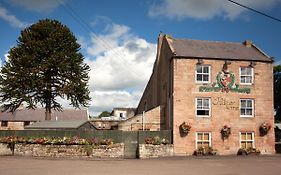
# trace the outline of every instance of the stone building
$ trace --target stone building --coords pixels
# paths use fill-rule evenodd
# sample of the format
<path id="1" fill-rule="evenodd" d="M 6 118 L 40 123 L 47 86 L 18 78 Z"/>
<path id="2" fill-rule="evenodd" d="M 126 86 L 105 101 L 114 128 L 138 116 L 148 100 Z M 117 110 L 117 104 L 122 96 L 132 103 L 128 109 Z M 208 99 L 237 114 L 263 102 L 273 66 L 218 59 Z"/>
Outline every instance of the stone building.
<path id="1" fill-rule="evenodd" d="M 181 39 L 175 39 L 163 34 L 159 35 L 156 59 L 153 69 L 153 72 L 142 96 L 136 111 L 136 116 L 123 124 L 125 126 L 130 126 L 133 131 L 135 124 L 136 126 L 144 114 L 144 121 L 142 125 L 145 125 L 147 130 L 162 130 L 169 129 L 173 131 L 174 155 L 191 155 L 196 148 L 209 146 L 217 149 L 219 154 L 223 155 L 232 154 L 236 154 L 239 148 L 249 148 L 251 147 L 260 149 L 262 154 L 274 154 L 274 129 L 270 129 L 266 134 L 260 134 L 260 125 L 265 125 L 269 128 L 274 125 L 273 110 L 273 85 L 272 64 L 273 60 L 250 41 L 246 41 L 242 43 L 205 41 Z M 187 134 L 182 134 L 180 127 L 184 124 L 191 127 Z M 229 137 L 222 137 L 221 130 L 226 131 L 231 131 Z M 158 123 L 149 128 L 147 124 L 151 121 Z"/>
<path id="2" fill-rule="evenodd" d="M 88 120 L 60 120 L 54 121 L 56 120 L 52 120 L 50 121 L 42 121 L 36 122 L 30 125 L 24 127 L 26 128 L 23 129 L 28 130 L 67 130 L 86 131 L 93 130 L 97 130 L 95 126 Z"/>
<path id="3" fill-rule="evenodd" d="M 130 118 L 134 116 L 135 114 L 135 110 L 137 109 L 133 108 L 126 108 L 122 107 L 124 108 L 118 107 L 120 108 L 113 108 L 112 113 L 111 111 L 111 116 L 113 116 L 118 120 L 125 120 Z"/>

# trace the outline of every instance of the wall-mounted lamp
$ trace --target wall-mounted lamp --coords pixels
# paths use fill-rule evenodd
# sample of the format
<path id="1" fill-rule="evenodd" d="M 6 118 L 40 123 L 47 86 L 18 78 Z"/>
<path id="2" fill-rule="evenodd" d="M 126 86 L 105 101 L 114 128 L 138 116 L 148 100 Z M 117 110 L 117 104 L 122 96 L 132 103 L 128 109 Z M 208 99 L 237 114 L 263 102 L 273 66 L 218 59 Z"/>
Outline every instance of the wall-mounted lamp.
<path id="1" fill-rule="evenodd" d="M 225 60 L 225 64 L 228 65 L 232 64 L 231 63 L 231 61 L 227 60 Z"/>
<path id="2" fill-rule="evenodd" d="M 255 67 L 256 66 L 256 62 L 252 61 L 251 61 L 249 66 L 251 67 Z"/>
<path id="3" fill-rule="evenodd" d="M 198 65 L 203 64 L 203 59 L 198 59 L 197 65 L 198 64 L 200 64 Z"/>
<path id="4" fill-rule="evenodd" d="M 225 73 L 229 72 L 228 69 L 228 65 L 232 64 L 231 63 L 231 62 L 227 60 L 226 59 L 222 69 Z"/>

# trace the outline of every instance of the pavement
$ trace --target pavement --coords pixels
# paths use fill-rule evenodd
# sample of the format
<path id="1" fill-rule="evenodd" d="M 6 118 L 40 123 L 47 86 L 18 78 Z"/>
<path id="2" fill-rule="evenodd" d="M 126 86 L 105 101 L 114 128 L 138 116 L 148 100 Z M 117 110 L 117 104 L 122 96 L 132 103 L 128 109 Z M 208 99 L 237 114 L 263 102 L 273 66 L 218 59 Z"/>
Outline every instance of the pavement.
<path id="1" fill-rule="evenodd" d="M 220 175 L 274 175 L 281 174 L 281 155 L 277 155 L 275 156 L 222 156 L 200 157 L 191 156 L 187 157 L 176 157 L 156 159 L 147 159 L 143 160 L 135 159 L 125 159 L 105 160 L 95 159 L 97 160 L 83 159 L 58 159 L 40 158 L 28 157 L 6 156 L 0 156 L 0 175 L 97 175 L 165 175 Z"/>

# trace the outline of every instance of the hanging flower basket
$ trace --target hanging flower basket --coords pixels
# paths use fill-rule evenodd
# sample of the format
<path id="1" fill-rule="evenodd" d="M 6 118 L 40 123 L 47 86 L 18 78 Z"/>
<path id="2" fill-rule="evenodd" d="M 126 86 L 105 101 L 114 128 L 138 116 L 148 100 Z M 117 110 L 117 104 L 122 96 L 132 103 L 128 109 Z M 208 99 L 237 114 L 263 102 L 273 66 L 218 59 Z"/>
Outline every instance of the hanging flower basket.
<path id="1" fill-rule="evenodd" d="M 189 130 L 190 132 L 191 126 L 192 125 L 185 123 L 187 122 L 183 122 L 179 127 L 181 133 L 188 134 Z"/>
<path id="2" fill-rule="evenodd" d="M 224 125 L 220 132 L 221 133 L 221 137 L 223 140 L 228 139 L 230 134 L 231 134 L 231 128 L 229 126 L 225 125 Z"/>
<path id="3" fill-rule="evenodd" d="M 263 122 L 260 126 L 259 128 L 260 134 L 260 136 L 262 136 L 266 135 L 271 128 L 271 125 L 267 123 Z"/>

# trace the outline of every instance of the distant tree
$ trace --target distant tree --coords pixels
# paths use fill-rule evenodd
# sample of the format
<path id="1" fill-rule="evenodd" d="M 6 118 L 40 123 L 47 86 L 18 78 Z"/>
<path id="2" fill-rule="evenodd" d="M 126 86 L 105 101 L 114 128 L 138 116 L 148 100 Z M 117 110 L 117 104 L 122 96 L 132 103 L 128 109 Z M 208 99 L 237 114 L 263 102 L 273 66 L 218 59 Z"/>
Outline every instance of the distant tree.
<path id="1" fill-rule="evenodd" d="M 100 114 L 99 115 L 98 117 L 100 118 L 103 117 L 109 117 L 110 116 L 110 112 L 106 111 L 104 111 Z"/>
<path id="2" fill-rule="evenodd" d="M 80 47 L 75 37 L 67 27 L 56 20 L 45 19 L 38 22 L 23 30 L 17 41 L 17 45 L 10 50 L 7 62 L 6 61 L 0 72 L 0 101 L 2 104 L 2 110 L 12 112 L 16 110 L 24 101 L 28 108 L 35 109 L 38 103 L 45 107 L 46 111 L 45 120 L 51 120 L 51 110 L 61 110 L 62 108 L 61 104 L 59 104 L 57 97 L 67 98 L 74 107 L 87 106 L 90 99 L 88 87 L 88 73 L 90 69 L 88 65 L 83 62 L 84 56 L 79 52 Z"/>
<path id="3" fill-rule="evenodd" d="M 275 121 L 281 122 L 281 65 L 279 65 L 274 67 L 274 108 L 276 112 L 275 119 Z"/>

